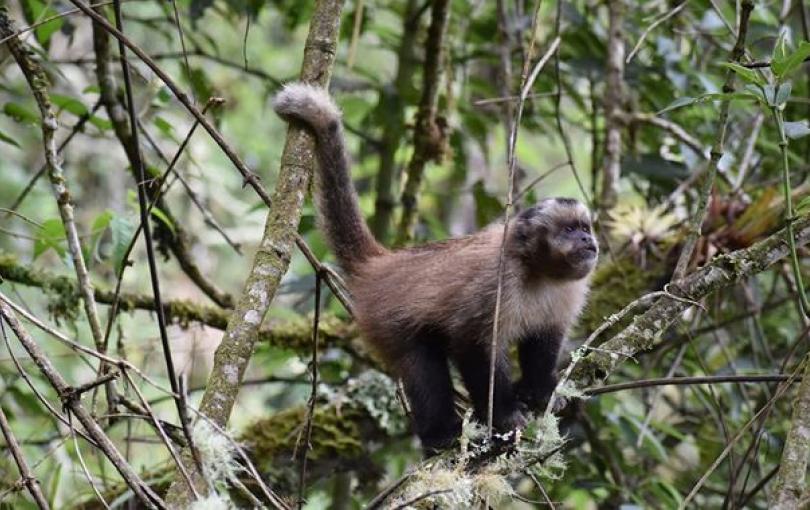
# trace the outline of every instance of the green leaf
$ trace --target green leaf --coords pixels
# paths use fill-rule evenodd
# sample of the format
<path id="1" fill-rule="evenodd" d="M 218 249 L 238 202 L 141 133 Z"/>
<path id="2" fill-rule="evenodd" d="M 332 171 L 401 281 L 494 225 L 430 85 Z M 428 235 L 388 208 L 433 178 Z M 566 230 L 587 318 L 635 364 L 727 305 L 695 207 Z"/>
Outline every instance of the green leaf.
<path id="1" fill-rule="evenodd" d="M 744 81 L 751 84 L 761 85 L 763 86 L 767 83 L 763 77 L 758 72 L 735 63 L 723 63 L 722 66 L 733 71 Z"/>
<path id="2" fill-rule="evenodd" d="M 795 207 L 795 213 L 798 215 L 802 215 L 807 214 L 810 210 L 810 195 L 807 195 L 798 202 Z"/>
<path id="3" fill-rule="evenodd" d="M 151 210 L 151 215 L 160 220 L 174 235 L 176 232 L 173 224 L 165 213 L 155 205 Z"/>
<path id="4" fill-rule="evenodd" d="M 101 131 L 106 131 L 112 129 L 112 124 L 109 120 L 93 115 L 87 120 L 92 124 Z"/>
<path id="5" fill-rule="evenodd" d="M 88 114 L 89 110 L 87 108 L 82 102 L 75 98 L 68 96 L 57 94 L 51 94 L 51 100 L 54 105 L 58 107 L 59 111 L 65 110 L 73 114 L 78 117 Z"/>
<path id="6" fill-rule="evenodd" d="M 184 67 L 183 70 L 187 80 L 188 80 L 197 99 L 203 102 L 214 95 L 214 89 L 208 78 L 207 74 L 200 68 L 194 67 L 189 69 Z"/>
<path id="7" fill-rule="evenodd" d="M 683 107 L 706 102 L 712 101 L 729 100 L 753 100 L 762 101 L 762 97 L 748 89 L 742 91 L 731 93 L 709 93 L 696 97 L 683 97 L 678 99 L 657 113 L 657 115 Z"/>
<path id="8" fill-rule="evenodd" d="M 0 131 L 0 141 L 7 143 L 14 146 L 18 148 L 20 148 L 20 146 L 14 139 Z"/>
<path id="9" fill-rule="evenodd" d="M 61 219 L 55 218 L 44 221 L 37 233 L 34 245 L 34 253 L 33 258 L 35 259 L 50 249 L 56 250 L 60 257 L 64 257 L 67 252 L 63 243 L 65 236 L 64 228 Z"/>
<path id="10" fill-rule="evenodd" d="M 56 463 L 55 468 L 50 476 L 50 480 L 48 484 L 48 496 L 50 508 L 56 508 L 56 499 L 59 492 L 59 489 L 62 478 L 63 468 L 63 463 Z"/>
<path id="11" fill-rule="evenodd" d="M 91 241 L 88 248 L 97 256 L 91 257 L 86 252 L 85 260 L 89 261 L 98 259 L 105 260 L 110 257 L 109 248 L 109 237 L 104 234 L 108 232 L 108 228 L 115 214 L 109 209 L 100 214 L 94 219 L 91 230 Z"/>
<path id="12" fill-rule="evenodd" d="M 787 54 L 778 55 L 779 51 L 774 53 L 771 63 L 771 69 L 779 82 L 783 81 L 786 78 L 800 66 L 810 55 L 810 42 L 806 41 L 802 41 L 794 52 Z M 783 47 L 781 52 L 785 51 Z"/>
<path id="13" fill-rule="evenodd" d="M 133 236 L 136 229 L 135 225 L 132 223 L 128 217 L 120 215 L 115 215 L 111 218 L 109 226 L 111 235 L 112 253 L 112 262 L 115 269 L 116 273 L 120 272 L 121 268 L 125 261 L 126 253 Z"/>
<path id="14" fill-rule="evenodd" d="M 60 13 L 50 6 L 53 2 L 44 2 L 40 0 L 27 0 L 21 3 L 25 20 L 30 25 L 37 23 L 51 17 L 58 16 Z M 53 34 L 60 30 L 64 22 L 64 18 L 58 17 L 50 21 L 39 26 L 35 30 L 36 39 L 46 51 L 49 47 L 50 40 Z"/>
<path id="15" fill-rule="evenodd" d="M 695 97 L 686 96 L 677 99 L 669 105 L 657 113 L 659 115 L 666 112 L 694 104 L 699 100 Z"/>
<path id="16" fill-rule="evenodd" d="M 29 109 L 19 104 L 11 102 L 7 102 L 3 108 L 3 113 L 18 122 L 25 123 L 35 124 L 39 122 L 40 116 L 32 110 Z"/>
<path id="17" fill-rule="evenodd" d="M 805 136 L 810 135 L 810 127 L 805 119 L 804 121 L 784 122 L 784 126 L 785 134 L 788 138 L 795 139 L 801 138 Z"/>
<path id="18" fill-rule="evenodd" d="M 790 96 L 791 91 L 792 87 L 790 82 L 786 82 L 778 86 L 775 96 L 774 106 L 780 107 L 785 104 Z"/>
<path id="19" fill-rule="evenodd" d="M 174 139 L 174 129 L 171 123 L 159 116 L 154 116 L 153 123 L 165 136 L 169 138 Z"/>
<path id="20" fill-rule="evenodd" d="M 58 107 L 60 111 L 64 110 L 78 117 L 82 117 L 90 114 L 90 111 L 84 103 L 73 97 L 56 94 L 52 94 L 51 97 L 53 104 Z M 90 115 L 88 121 L 101 131 L 105 131 L 111 129 L 112 125 L 109 120 L 103 119 L 94 115 Z"/>

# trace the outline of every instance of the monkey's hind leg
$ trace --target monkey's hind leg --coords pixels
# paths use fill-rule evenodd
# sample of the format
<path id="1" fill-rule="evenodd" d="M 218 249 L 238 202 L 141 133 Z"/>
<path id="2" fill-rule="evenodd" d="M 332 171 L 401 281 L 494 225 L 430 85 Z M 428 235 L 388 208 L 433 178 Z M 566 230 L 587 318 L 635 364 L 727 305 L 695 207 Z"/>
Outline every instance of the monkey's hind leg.
<path id="1" fill-rule="evenodd" d="M 490 371 L 490 359 L 489 346 L 477 344 L 467 346 L 454 353 L 454 359 L 472 400 L 476 417 L 481 423 L 486 423 L 488 418 L 489 387 Z M 496 352 L 494 384 L 493 427 L 497 430 L 504 432 L 524 426 L 526 422 L 524 417 L 520 411 L 518 402 L 515 397 L 510 376 L 510 364 L 505 352 Z"/>
<path id="2" fill-rule="evenodd" d="M 453 391 L 446 351 L 439 339 L 427 338 L 416 338 L 411 343 L 411 351 L 404 355 L 399 365 L 398 375 L 402 380 L 406 396 L 410 405 L 415 430 L 421 441 L 424 450 L 429 454 L 451 447 L 461 433 L 461 422 L 454 410 Z"/>

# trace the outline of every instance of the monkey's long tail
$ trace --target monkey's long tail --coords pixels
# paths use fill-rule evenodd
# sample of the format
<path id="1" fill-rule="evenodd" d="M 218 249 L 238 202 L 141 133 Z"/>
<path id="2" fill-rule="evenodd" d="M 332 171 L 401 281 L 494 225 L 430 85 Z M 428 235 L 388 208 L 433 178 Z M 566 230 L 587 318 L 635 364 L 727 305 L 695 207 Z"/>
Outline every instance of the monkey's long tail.
<path id="1" fill-rule="evenodd" d="M 357 196 L 351 179 L 341 124 L 341 112 L 326 90 L 312 85 L 297 82 L 286 85 L 273 101 L 274 110 L 285 120 L 298 121 L 309 127 L 315 136 L 320 182 L 317 188 L 320 221 L 329 243 L 340 263 L 347 272 L 353 273 L 361 263 L 371 256 L 382 254 L 385 250 L 375 239 L 369 230 L 360 211 Z"/>

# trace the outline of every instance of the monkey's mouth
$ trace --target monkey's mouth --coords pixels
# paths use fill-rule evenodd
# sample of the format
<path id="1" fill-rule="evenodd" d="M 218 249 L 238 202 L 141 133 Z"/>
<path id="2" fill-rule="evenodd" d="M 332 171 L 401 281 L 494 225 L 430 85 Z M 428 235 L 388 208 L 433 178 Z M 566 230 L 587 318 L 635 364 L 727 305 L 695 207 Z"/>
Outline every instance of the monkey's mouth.
<path id="1" fill-rule="evenodd" d="M 577 254 L 577 258 L 583 261 L 589 261 L 596 258 L 598 251 L 595 245 L 588 245 L 578 250 Z"/>

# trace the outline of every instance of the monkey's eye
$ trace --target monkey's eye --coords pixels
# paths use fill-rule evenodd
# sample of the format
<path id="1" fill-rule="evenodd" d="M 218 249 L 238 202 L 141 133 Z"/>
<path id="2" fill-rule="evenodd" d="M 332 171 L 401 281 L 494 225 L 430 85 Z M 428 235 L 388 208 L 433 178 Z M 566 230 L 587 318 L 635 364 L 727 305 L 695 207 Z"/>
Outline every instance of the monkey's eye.
<path id="1" fill-rule="evenodd" d="M 586 233 L 590 233 L 590 227 L 587 225 L 583 225 L 581 228 L 582 231 Z"/>
<path id="2" fill-rule="evenodd" d="M 571 225 L 564 227 L 565 232 L 570 233 L 574 232 L 577 229 L 573 226 L 569 226 Z"/>

